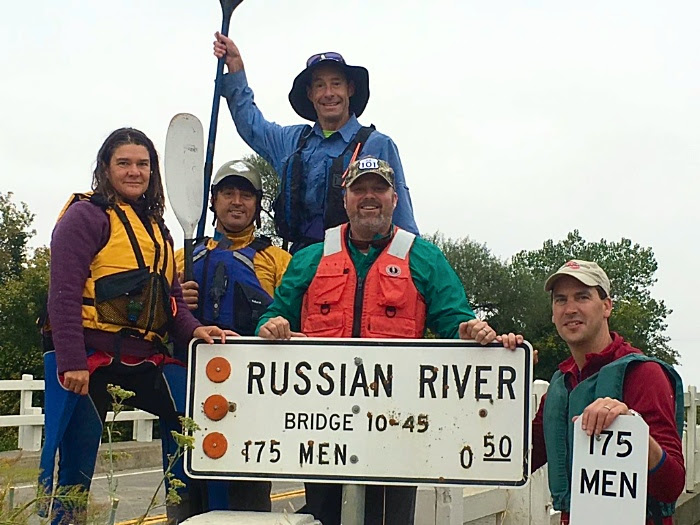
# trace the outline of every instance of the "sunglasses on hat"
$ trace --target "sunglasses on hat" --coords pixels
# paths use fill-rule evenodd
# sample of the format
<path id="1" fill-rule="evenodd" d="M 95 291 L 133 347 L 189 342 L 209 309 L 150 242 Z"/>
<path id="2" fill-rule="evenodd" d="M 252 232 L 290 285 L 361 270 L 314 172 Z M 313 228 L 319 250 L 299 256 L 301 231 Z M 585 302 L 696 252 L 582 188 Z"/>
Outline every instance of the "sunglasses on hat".
<path id="1" fill-rule="evenodd" d="M 326 52 L 312 55 L 306 62 L 306 68 L 310 67 L 322 61 L 327 60 L 333 61 L 345 64 L 345 61 L 341 54 L 334 52 Z"/>

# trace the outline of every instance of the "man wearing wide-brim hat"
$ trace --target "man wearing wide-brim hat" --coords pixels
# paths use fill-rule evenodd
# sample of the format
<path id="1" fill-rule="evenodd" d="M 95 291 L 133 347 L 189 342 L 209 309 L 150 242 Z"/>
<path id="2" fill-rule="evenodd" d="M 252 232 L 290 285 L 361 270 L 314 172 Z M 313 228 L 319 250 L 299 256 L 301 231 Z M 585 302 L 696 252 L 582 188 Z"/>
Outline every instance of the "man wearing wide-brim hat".
<path id="1" fill-rule="evenodd" d="M 388 162 L 394 169 L 398 202 L 392 219 L 396 225 L 418 235 L 410 197 L 396 145 L 389 137 L 369 127 L 362 126 L 357 119 L 363 112 L 369 99 L 369 74 L 364 67 L 348 65 L 340 54 L 333 52 L 315 54 L 308 59 L 304 70 L 294 79 L 288 99 L 296 113 L 315 125 L 281 126 L 265 119 L 253 100 L 253 93 L 248 85 L 241 56 L 235 44 L 226 36 L 216 33 L 213 52 L 217 58 L 224 58 L 229 73 L 224 76 L 222 88 L 239 134 L 250 147 L 271 164 L 281 179 L 281 191 L 274 205 L 276 231 L 287 240 L 293 242 L 292 251 L 323 240 L 325 231 L 347 221 L 343 203 L 343 177 L 351 161 L 364 155 L 371 155 Z"/>

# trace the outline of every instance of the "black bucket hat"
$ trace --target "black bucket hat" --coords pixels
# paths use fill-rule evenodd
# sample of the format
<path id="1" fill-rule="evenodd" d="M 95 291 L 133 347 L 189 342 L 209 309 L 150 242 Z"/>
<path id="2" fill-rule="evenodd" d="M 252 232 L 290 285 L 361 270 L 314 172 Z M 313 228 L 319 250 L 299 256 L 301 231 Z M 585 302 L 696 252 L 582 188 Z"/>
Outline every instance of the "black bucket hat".
<path id="1" fill-rule="evenodd" d="M 329 52 L 312 55 L 307 61 L 306 67 L 294 80 L 293 85 L 288 98 L 295 112 L 303 118 L 315 122 L 318 118 L 312 103 L 307 97 L 307 88 L 311 82 L 312 72 L 322 64 L 334 63 L 341 67 L 348 81 L 353 82 L 355 91 L 354 95 L 350 97 L 349 106 L 350 113 L 359 117 L 366 107 L 369 97 L 369 78 L 368 71 L 365 67 L 348 65 L 340 53 Z"/>

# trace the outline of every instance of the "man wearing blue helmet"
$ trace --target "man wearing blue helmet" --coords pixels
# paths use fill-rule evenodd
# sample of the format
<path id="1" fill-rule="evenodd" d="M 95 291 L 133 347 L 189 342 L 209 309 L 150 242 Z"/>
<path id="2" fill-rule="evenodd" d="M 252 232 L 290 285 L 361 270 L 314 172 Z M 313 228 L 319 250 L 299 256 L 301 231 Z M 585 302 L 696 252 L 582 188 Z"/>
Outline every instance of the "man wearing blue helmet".
<path id="1" fill-rule="evenodd" d="M 343 178 L 350 162 L 366 154 L 388 162 L 394 169 L 398 202 L 393 218 L 395 224 L 411 233 L 418 234 L 409 193 L 396 145 L 389 137 L 375 130 L 373 126 L 363 127 L 357 120 L 366 107 L 369 97 L 369 76 L 366 68 L 348 65 L 340 54 L 332 52 L 316 54 L 308 59 L 305 68 L 294 80 L 288 99 L 296 113 L 315 125 L 281 126 L 265 119 L 253 100 L 253 93 L 248 85 L 240 52 L 232 40 L 217 32 L 213 51 L 217 58 L 224 58 L 229 73 L 224 76 L 222 88 L 238 132 L 248 145 L 271 164 L 281 179 L 281 191 L 275 203 L 275 223 L 278 233 L 287 240 L 293 242 L 292 254 L 303 247 L 323 240 L 325 230 L 348 221 L 343 205 Z"/>

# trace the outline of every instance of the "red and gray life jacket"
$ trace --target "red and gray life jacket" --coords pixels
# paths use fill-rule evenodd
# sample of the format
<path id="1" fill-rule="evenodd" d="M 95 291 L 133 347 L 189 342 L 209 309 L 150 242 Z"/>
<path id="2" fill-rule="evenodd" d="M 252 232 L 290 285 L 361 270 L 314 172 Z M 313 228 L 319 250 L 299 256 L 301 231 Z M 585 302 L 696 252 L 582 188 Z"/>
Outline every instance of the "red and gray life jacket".
<path id="1" fill-rule="evenodd" d="M 318 337 L 407 338 L 422 338 L 425 330 L 426 308 L 424 299 L 415 287 L 409 268 L 410 249 L 416 236 L 395 226 L 392 240 L 375 261 L 364 278 L 358 277 L 348 250 L 346 242 L 348 224 L 326 230 L 324 252 L 315 275 L 303 299 L 301 320 L 302 330 L 306 335 Z"/>

